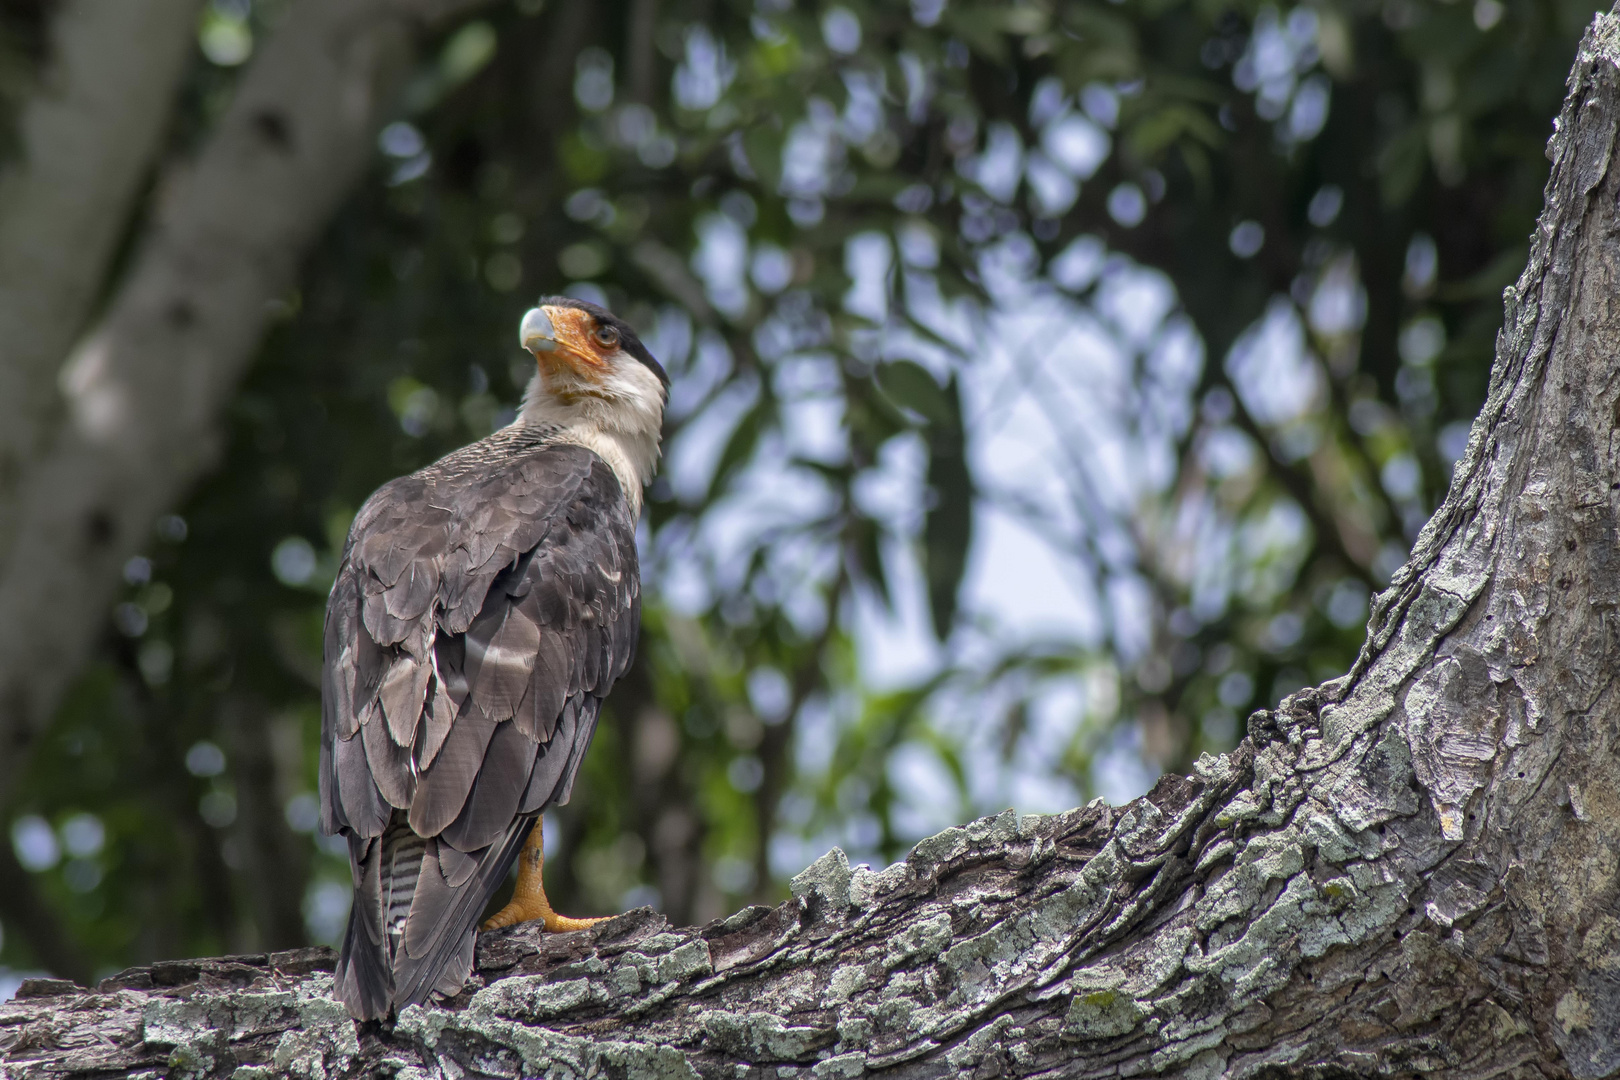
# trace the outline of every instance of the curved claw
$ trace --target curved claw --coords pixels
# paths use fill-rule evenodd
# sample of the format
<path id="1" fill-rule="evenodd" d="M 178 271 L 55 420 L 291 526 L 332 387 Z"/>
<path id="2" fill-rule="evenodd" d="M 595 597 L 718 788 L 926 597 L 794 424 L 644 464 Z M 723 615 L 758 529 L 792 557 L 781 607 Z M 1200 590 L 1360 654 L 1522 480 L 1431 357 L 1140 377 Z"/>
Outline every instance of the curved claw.
<path id="1" fill-rule="evenodd" d="M 480 926 L 482 930 L 489 931 L 529 921 L 541 921 L 547 932 L 568 932 L 584 929 L 605 920 L 601 917 L 585 918 L 574 918 L 558 914 L 551 909 L 548 903 L 514 899 Z"/>

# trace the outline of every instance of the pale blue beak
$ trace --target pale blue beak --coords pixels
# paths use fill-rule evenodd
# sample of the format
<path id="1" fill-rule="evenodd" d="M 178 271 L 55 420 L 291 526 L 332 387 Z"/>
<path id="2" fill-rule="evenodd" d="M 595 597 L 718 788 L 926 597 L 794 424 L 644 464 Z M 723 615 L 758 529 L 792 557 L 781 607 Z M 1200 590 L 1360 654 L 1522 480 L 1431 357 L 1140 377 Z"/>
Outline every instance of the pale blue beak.
<path id="1" fill-rule="evenodd" d="M 536 307 L 528 311 L 523 318 L 520 327 L 520 343 L 523 348 L 534 353 L 554 351 L 557 346 L 553 325 L 544 308 Z"/>

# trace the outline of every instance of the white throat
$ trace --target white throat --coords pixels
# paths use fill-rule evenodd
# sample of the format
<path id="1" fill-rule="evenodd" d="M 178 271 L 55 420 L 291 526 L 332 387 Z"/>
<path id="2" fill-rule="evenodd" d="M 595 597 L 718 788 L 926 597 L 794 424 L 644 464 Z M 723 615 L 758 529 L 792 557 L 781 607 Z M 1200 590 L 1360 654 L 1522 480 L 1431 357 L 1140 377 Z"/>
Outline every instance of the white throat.
<path id="1" fill-rule="evenodd" d="M 613 373 L 604 385 L 563 397 L 556 396 L 538 371 L 529 383 L 516 423 L 552 430 L 554 440 L 582 446 L 598 454 L 614 472 L 635 516 L 639 517 L 643 502 L 643 490 L 654 474 L 660 451 L 664 390 L 656 375 L 639 363 L 629 363 Z"/>

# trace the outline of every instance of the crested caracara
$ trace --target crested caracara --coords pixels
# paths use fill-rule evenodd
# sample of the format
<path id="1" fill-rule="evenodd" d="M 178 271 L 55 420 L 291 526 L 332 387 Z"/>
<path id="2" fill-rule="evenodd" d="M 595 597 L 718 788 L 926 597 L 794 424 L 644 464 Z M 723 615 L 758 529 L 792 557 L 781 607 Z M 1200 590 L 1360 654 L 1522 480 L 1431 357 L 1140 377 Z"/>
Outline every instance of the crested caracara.
<path id="1" fill-rule="evenodd" d="M 337 994 L 357 1019 L 372 1019 L 462 987 L 473 962 L 475 922 L 517 861 L 520 875 L 512 901 L 485 928 L 540 918 L 550 930 L 578 929 L 588 923 L 555 914 L 541 888 L 541 812 L 566 801 L 608 691 L 630 664 L 641 612 L 635 524 L 658 454 L 668 377 L 626 323 L 595 304 L 552 296 L 523 316 L 519 340 L 539 361 L 516 422 L 408 476 L 387 483 L 366 501 L 352 525 L 326 611 L 322 694 L 323 720 L 319 780 L 323 829 L 347 839 L 355 894 L 335 976 Z"/>

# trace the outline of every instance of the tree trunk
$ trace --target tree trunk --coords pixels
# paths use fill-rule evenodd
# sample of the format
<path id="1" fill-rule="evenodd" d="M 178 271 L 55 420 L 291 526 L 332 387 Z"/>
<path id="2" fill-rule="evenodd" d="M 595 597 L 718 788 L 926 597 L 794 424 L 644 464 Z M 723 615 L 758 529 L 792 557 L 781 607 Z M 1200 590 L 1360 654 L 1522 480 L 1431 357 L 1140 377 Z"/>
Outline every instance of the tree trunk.
<path id="1" fill-rule="evenodd" d="M 1368 642 L 1351 673 L 1254 716 L 1246 743 L 1118 810 L 1101 803 L 1046 818 L 1005 813 L 923 841 L 905 861 L 875 874 L 832 851 L 793 881 L 793 900 L 674 933 L 649 911 L 631 912 L 583 933 L 541 936 L 526 926 L 482 937 L 474 983 L 458 999 L 357 1029 L 330 996 L 330 954 L 318 951 L 140 968 L 90 990 L 40 983 L 0 1010 L 0 1060 L 32 1075 L 168 1067 L 174 1076 L 683 1076 L 1036 1075 L 1603 1077 L 1620 1072 L 1620 703 L 1613 692 L 1620 599 L 1615 509 L 1620 500 L 1620 308 L 1620 170 L 1609 170 L 1620 112 L 1620 17 L 1602 15 L 1586 35 L 1549 153 L 1554 164 L 1527 269 L 1508 299 L 1489 396 L 1448 496 L 1371 617 Z"/>

